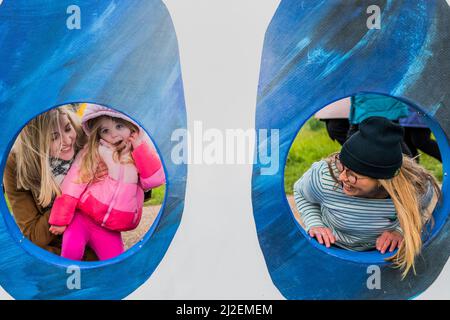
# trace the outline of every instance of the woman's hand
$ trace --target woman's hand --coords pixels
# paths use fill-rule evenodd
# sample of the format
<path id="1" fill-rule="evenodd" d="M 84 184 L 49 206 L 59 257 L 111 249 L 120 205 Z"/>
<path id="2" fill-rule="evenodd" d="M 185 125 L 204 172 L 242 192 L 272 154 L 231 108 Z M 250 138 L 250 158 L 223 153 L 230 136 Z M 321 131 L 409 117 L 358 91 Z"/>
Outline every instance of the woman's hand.
<path id="1" fill-rule="evenodd" d="M 106 164 L 102 161 L 100 161 L 97 166 L 96 172 L 95 172 L 94 176 L 93 183 L 95 183 L 104 179 L 108 174 L 108 168 Z"/>
<path id="2" fill-rule="evenodd" d="M 320 244 L 325 244 L 328 249 L 332 244 L 334 244 L 336 240 L 336 239 L 331 230 L 331 229 L 324 227 L 311 227 L 309 231 L 309 235 L 314 238 L 318 238 L 317 239 Z"/>
<path id="3" fill-rule="evenodd" d="M 56 235 L 60 235 L 64 233 L 67 227 L 68 226 L 56 226 L 52 225 L 49 230 L 52 234 Z"/>
<path id="4" fill-rule="evenodd" d="M 380 254 L 384 254 L 389 247 L 389 252 L 393 252 L 396 248 L 400 246 L 403 240 L 403 237 L 399 232 L 395 231 L 389 232 L 391 231 L 385 231 L 381 236 L 377 238 L 376 245 L 376 249 L 382 253 Z"/>

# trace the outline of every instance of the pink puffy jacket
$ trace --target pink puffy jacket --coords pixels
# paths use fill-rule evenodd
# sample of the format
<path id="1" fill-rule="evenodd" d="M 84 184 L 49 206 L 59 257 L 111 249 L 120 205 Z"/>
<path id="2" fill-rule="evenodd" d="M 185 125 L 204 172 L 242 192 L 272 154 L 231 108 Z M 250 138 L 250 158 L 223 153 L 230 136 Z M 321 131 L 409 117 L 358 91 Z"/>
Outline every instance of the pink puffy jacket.
<path id="1" fill-rule="evenodd" d="M 85 214 L 91 218 L 98 224 L 110 230 L 121 231 L 131 230 L 137 227 L 141 219 L 144 196 L 144 191 L 161 185 L 165 183 L 165 177 L 162 165 L 158 156 L 147 143 L 143 141 L 132 153 L 135 164 L 124 164 L 116 163 L 112 158 L 112 151 L 105 147 L 100 147 L 99 152 L 108 168 L 108 176 L 100 181 L 88 184 L 78 183 L 81 160 L 84 149 L 78 154 L 61 186 L 62 194 L 56 198 L 52 208 L 49 223 L 56 226 L 65 226 L 69 225 L 76 211 Z"/>

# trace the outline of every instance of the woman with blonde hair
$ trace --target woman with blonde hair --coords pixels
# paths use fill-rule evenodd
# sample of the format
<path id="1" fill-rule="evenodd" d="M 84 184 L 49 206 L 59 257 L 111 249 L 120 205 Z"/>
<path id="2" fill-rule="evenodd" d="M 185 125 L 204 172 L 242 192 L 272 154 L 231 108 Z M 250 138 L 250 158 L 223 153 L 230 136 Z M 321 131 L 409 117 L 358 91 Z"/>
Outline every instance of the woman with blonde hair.
<path id="1" fill-rule="evenodd" d="M 49 214 L 55 198 L 61 194 L 60 186 L 72 163 L 78 151 L 82 149 L 86 141 L 86 137 L 82 129 L 79 117 L 75 114 L 71 105 L 66 105 L 46 112 L 31 120 L 20 133 L 7 160 L 4 175 L 4 184 L 6 196 L 11 206 L 13 215 L 22 233 L 31 241 L 38 246 L 56 254 L 60 254 L 61 246 L 61 237 L 53 234 L 49 231 Z M 98 177 L 103 177 L 106 173 L 106 166 L 102 165 L 97 172 Z M 84 258 L 90 260 L 95 259 L 95 255 L 90 250 Z"/>
<path id="2" fill-rule="evenodd" d="M 328 247 L 334 245 L 348 250 L 361 251 L 376 249 L 382 253 L 397 251 L 389 260 L 401 269 L 404 277 L 414 267 L 414 263 L 421 250 L 427 222 L 431 220 L 432 212 L 440 196 L 440 189 L 434 177 L 412 159 L 402 154 L 403 128 L 397 124 L 383 117 L 370 117 L 361 123 L 359 131 L 349 138 L 344 144 L 340 152 L 314 164 L 294 185 L 294 193 L 296 204 L 309 235 Z"/>

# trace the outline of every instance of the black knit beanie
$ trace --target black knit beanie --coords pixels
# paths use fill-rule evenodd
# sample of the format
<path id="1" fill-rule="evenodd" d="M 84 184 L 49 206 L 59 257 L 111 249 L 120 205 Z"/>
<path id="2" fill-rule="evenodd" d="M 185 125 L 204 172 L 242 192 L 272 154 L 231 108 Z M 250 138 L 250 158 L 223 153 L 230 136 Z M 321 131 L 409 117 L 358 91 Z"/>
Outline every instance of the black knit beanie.
<path id="1" fill-rule="evenodd" d="M 343 165 L 356 173 L 373 178 L 380 179 L 389 179 L 395 176 L 402 164 L 402 150 L 401 143 L 403 139 L 404 131 L 401 126 L 383 117 L 370 117 L 359 124 L 359 131 L 352 135 L 344 144 L 340 153 L 340 159 Z"/>

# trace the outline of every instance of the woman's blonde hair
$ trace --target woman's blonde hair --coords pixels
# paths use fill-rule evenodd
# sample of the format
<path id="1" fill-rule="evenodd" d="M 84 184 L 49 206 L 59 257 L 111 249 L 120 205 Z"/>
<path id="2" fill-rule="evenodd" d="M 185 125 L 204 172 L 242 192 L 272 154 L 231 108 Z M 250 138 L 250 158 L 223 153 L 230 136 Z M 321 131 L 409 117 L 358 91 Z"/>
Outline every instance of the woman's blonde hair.
<path id="1" fill-rule="evenodd" d="M 432 221 L 431 214 L 424 213 L 421 207 L 421 195 L 426 194 L 430 185 L 437 199 L 441 198 L 441 191 L 436 178 L 420 165 L 413 159 L 404 155 L 402 165 L 397 175 L 390 179 L 377 179 L 379 184 L 390 196 L 395 206 L 400 226 L 403 232 L 403 240 L 398 250 L 395 255 L 387 259 L 392 262 L 401 269 L 403 278 L 405 277 L 412 268 L 415 274 L 415 259 L 420 254 L 422 247 L 422 232 L 427 221 Z M 332 154 L 327 160 L 332 176 L 337 180 L 332 169 L 331 164 L 336 154 Z"/>
<path id="2" fill-rule="evenodd" d="M 88 183 L 94 179 L 98 164 L 101 160 L 99 152 L 100 139 L 101 119 L 107 118 L 117 123 L 119 123 L 129 128 L 133 132 L 139 132 L 139 129 L 133 124 L 123 119 L 102 115 L 88 121 L 87 125 L 90 129 L 90 133 L 83 156 L 80 168 L 80 183 Z M 121 160 L 121 154 L 117 150 L 113 154 L 113 159 L 118 162 L 125 163 L 135 163 L 131 156 Z"/>
<path id="3" fill-rule="evenodd" d="M 17 189 L 31 190 L 39 205 L 46 207 L 51 203 L 55 196 L 60 195 L 61 191 L 59 185 L 54 178 L 50 166 L 50 149 L 53 130 L 62 131 L 59 124 L 59 117 L 63 115 L 67 116 L 77 135 L 75 146 L 75 152 L 81 149 L 85 141 L 85 135 L 82 130 L 79 117 L 74 112 L 72 105 L 66 105 L 51 110 L 39 115 L 30 121 L 21 131 L 13 146 L 13 150 L 16 160 Z"/>

